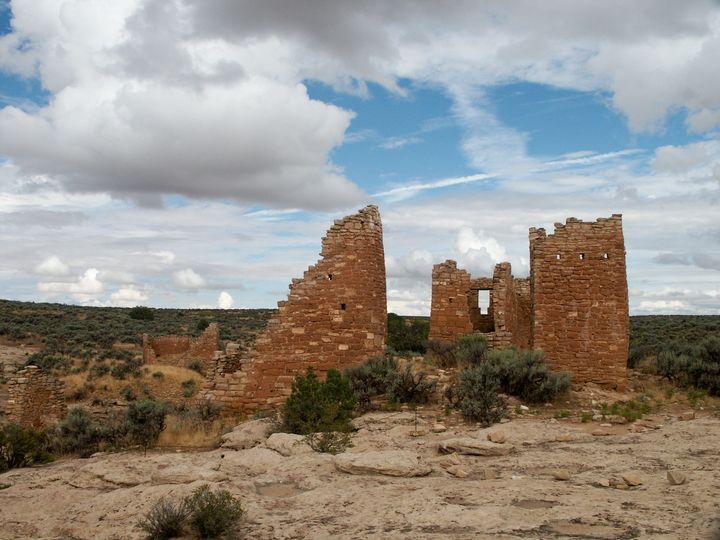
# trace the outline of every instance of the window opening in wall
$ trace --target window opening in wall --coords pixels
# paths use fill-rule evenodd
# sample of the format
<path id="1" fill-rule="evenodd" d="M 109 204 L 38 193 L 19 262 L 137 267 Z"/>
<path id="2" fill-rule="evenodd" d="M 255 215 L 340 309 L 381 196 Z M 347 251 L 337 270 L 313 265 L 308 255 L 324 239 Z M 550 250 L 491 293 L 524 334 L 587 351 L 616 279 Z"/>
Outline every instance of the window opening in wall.
<path id="1" fill-rule="evenodd" d="M 346 311 L 346 305 L 345 303 L 341 303 L 340 305 L 340 309 L 344 311 L 345 309 Z"/>
<path id="2" fill-rule="evenodd" d="M 453 298 L 450 298 L 448 299 L 450 304 L 451 303 L 453 302 Z"/>
<path id="3" fill-rule="evenodd" d="M 478 290 L 478 307 L 481 314 L 489 314 L 490 296 L 490 290 Z"/>
<path id="4" fill-rule="evenodd" d="M 584 253 L 580 253 L 579 256 L 580 260 L 584 260 L 585 259 L 585 255 Z"/>
<path id="5" fill-rule="evenodd" d="M 558 253 L 555 258 L 557 259 L 555 260 L 559 260 L 561 259 L 561 255 Z"/>
<path id="6" fill-rule="evenodd" d="M 603 255 L 603 259 L 609 259 L 609 255 L 608 253 L 604 253 Z"/>
<path id="7" fill-rule="evenodd" d="M 333 275 L 331 274 L 327 274 L 328 279 L 331 280 L 333 279 Z"/>

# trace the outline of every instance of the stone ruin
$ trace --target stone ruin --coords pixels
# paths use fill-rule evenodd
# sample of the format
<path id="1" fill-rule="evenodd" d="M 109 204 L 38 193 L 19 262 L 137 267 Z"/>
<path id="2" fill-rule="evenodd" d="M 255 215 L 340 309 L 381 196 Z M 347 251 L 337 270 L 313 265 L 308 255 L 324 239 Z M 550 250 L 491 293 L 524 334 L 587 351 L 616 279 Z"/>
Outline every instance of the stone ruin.
<path id="1" fill-rule="evenodd" d="M 216 354 L 219 350 L 219 329 L 217 323 L 211 323 L 198 338 L 175 335 L 153 337 L 143 333 L 143 363 L 148 364 L 155 364 L 170 365 L 180 367 L 187 367 L 192 361 L 198 361 L 202 363 L 204 372 L 213 371 Z"/>
<path id="2" fill-rule="evenodd" d="M 293 279 L 287 300 L 278 302 L 278 311 L 270 320 L 266 328 L 257 335 L 255 349 L 247 352 L 239 351 L 219 356 L 216 360 L 215 372 L 209 376 L 201 397 L 223 404 L 224 411 L 232 413 L 267 408 L 285 401 L 290 393 L 294 377 L 312 366 L 321 376 L 330 368 L 340 369 L 361 363 L 369 357 L 383 354 L 385 349 L 387 324 L 385 269 L 382 226 L 378 207 L 370 205 L 355 214 L 336 221 L 322 240 L 321 259 L 305 271 L 302 279 Z"/>
<path id="3" fill-rule="evenodd" d="M 491 347 L 513 346 L 523 349 L 543 349 L 550 367 L 569 371 L 575 382 L 592 382 L 623 390 L 627 380 L 626 366 L 629 342 L 629 314 L 624 241 L 621 215 L 615 213 L 609 218 L 600 218 L 594 223 L 568 218 L 565 224 L 556 223 L 554 234 L 547 235 L 544 229 L 530 228 L 530 277 L 526 279 L 513 278 L 509 262 L 497 264 L 492 278 L 472 278 L 468 272 L 457 268 L 455 261 L 449 260 L 433 267 L 430 339 L 453 341 L 464 335 L 480 333 L 486 336 Z M 478 291 L 489 291 L 489 306 L 484 314 L 478 305 Z"/>
<path id="4" fill-rule="evenodd" d="M 8 385 L 9 398 L 6 403 L 5 412 L 7 421 L 18 424 L 24 427 L 41 428 L 56 422 L 66 415 L 67 409 L 64 398 L 64 385 L 59 381 L 53 378 L 36 366 L 30 365 L 19 371 L 9 380 Z"/>

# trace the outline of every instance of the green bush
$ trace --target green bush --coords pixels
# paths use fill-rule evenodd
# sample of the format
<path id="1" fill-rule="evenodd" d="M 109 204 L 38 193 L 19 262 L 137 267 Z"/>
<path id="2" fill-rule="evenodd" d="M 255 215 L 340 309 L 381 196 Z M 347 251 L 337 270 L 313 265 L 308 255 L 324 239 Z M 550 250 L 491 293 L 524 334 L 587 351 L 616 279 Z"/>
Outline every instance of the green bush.
<path id="1" fill-rule="evenodd" d="M 499 395 L 500 387 L 500 371 L 497 365 L 489 362 L 485 362 L 462 371 L 459 376 L 457 384 L 451 388 L 448 397 L 452 404 L 459 408 L 465 419 L 478 422 L 485 426 L 491 425 L 504 417 L 506 413 L 506 400 Z"/>
<path id="2" fill-rule="evenodd" d="M 566 372 L 552 372 L 545 362 L 544 354 L 540 351 L 519 351 L 513 348 L 508 348 L 497 351 L 492 351 L 488 353 L 487 361 L 497 366 L 499 374 L 501 388 L 504 393 L 518 397 L 524 401 L 532 403 L 543 403 L 552 401 L 559 395 L 569 390 L 570 386 L 570 374 Z"/>
<path id="3" fill-rule="evenodd" d="M 151 509 L 138 523 L 138 527 L 146 533 L 147 533 L 146 540 L 166 540 L 177 537 L 182 535 L 184 527 L 190 515 L 190 510 L 184 500 L 177 504 L 168 499 L 160 498 Z"/>
<path id="4" fill-rule="evenodd" d="M 304 435 L 310 433 L 328 431 L 348 432 L 351 428 L 350 421 L 356 402 L 354 395 L 347 378 L 343 377 L 339 371 L 332 369 L 328 370 L 326 380 L 322 381 L 317 377 L 312 368 L 308 368 L 305 376 L 301 375 L 296 376 L 293 382 L 291 394 L 285 404 L 283 412 L 283 421 L 280 429 L 284 432 Z"/>
<path id="5" fill-rule="evenodd" d="M 321 432 L 307 434 L 304 439 L 307 444 L 316 452 L 324 453 L 337 454 L 345 451 L 348 447 L 353 446 L 349 434 L 342 432 Z"/>
<path id="6" fill-rule="evenodd" d="M 486 337 L 479 334 L 470 334 L 472 335 L 463 336 L 458 339 L 455 353 L 456 359 L 456 364 L 466 367 L 475 366 L 483 362 L 487 359 L 489 348 Z"/>
<path id="7" fill-rule="evenodd" d="M 34 365 L 46 372 L 51 372 L 55 370 L 67 370 L 71 364 L 70 359 L 62 354 L 51 348 L 46 348 L 29 356 L 23 367 Z"/>
<path id="8" fill-rule="evenodd" d="M 0 473 L 10 469 L 28 466 L 39 463 L 46 463 L 53 460 L 53 456 L 47 451 L 48 442 L 45 432 L 12 424 L 0 427 Z"/>
<path id="9" fill-rule="evenodd" d="M 204 373 L 204 365 L 202 361 L 197 359 L 189 362 L 187 366 L 188 369 L 195 371 L 201 375 L 205 374 Z"/>
<path id="10" fill-rule="evenodd" d="M 390 354 L 382 357 L 370 357 L 362 364 L 358 366 L 349 368 L 345 370 L 345 374 L 352 389 L 360 409 L 365 410 L 369 409 L 371 400 L 373 398 L 387 393 L 392 380 L 400 369 L 397 362 Z"/>
<path id="11" fill-rule="evenodd" d="M 52 438 L 53 447 L 60 453 L 75 453 L 83 457 L 87 457 L 98 451 L 99 445 L 107 436 L 105 429 L 88 410 L 83 407 L 75 407 L 69 411 L 68 415 L 59 424 Z"/>
<path id="12" fill-rule="evenodd" d="M 457 347 L 456 343 L 442 340 L 429 340 L 427 344 L 427 357 L 439 368 L 445 369 L 455 367 L 457 366 L 457 360 L 456 355 Z"/>
<path id="13" fill-rule="evenodd" d="M 243 514 L 242 506 L 239 500 L 223 489 L 212 491 L 208 485 L 203 485 L 193 491 L 191 495 L 185 498 L 185 503 L 190 513 L 189 520 L 192 527 L 201 538 L 211 538 L 230 537 L 238 532 L 239 524 Z"/>
<path id="14" fill-rule="evenodd" d="M 129 310 L 128 314 L 131 319 L 138 320 L 142 320 L 147 321 L 154 320 L 155 317 L 153 309 L 148 307 L 142 306 L 136 306 Z"/>
<path id="15" fill-rule="evenodd" d="M 720 336 L 709 336 L 702 340 L 698 345 L 694 346 L 681 342 L 672 343 L 657 354 L 656 363 L 656 369 L 657 373 L 682 386 L 694 386 L 699 389 L 703 389 L 714 395 L 720 395 Z"/>
<path id="16" fill-rule="evenodd" d="M 388 339 L 387 344 L 389 348 L 399 352 L 410 352 L 425 353 L 427 349 L 427 341 L 429 330 L 429 321 L 422 319 L 402 317 L 394 313 L 388 313 L 387 325 L 388 329 Z"/>
<path id="17" fill-rule="evenodd" d="M 197 385 L 194 379 L 189 379 L 182 382 L 181 385 L 183 391 L 183 395 L 185 398 L 189 398 L 193 396 L 197 391 Z"/>
<path id="18" fill-rule="evenodd" d="M 436 388 L 436 382 L 426 380 L 426 373 L 422 371 L 415 373 L 412 372 L 411 366 L 407 365 L 403 370 L 398 370 L 391 374 L 388 381 L 388 389 L 387 394 L 390 400 L 401 403 L 423 404 L 429 402 Z"/>
<path id="19" fill-rule="evenodd" d="M 133 441 L 141 445 L 146 453 L 148 448 L 157 442 L 160 434 L 165 427 L 166 416 L 169 412 L 169 407 L 167 403 L 153 400 L 141 400 L 132 403 L 128 406 L 125 416 L 125 428 L 127 433 Z"/>
<path id="20" fill-rule="evenodd" d="M 209 327 L 210 323 L 210 321 L 204 318 L 202 318 L 197 322 L 196 327 L 196 332 L 201 333 Z"/>

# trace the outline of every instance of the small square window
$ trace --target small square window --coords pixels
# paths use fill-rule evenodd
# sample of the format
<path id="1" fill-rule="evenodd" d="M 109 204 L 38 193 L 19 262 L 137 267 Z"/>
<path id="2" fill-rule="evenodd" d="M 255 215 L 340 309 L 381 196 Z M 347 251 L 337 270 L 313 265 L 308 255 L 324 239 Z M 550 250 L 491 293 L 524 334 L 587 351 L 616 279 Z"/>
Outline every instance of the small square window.
<path id="1" fill-rule="evenodd" d="M 603 259 L 609 259 L 609 255 L 608 253 L 604 253 L 603 255 Z"/>
<path id="2" fill-rule="evenodd" d="M 346 310 L 346 305 L 345 303 L 341 303 L 340 305 L 340 309 L 344 311 Z"/>
<path id="3" fill-rule="evenodd" d="M 557 259 L 555 260 L 560 260 L 561 258 L 561 257 L 560 253 L 557 253 L 555 258 Z"/>
<path id="4" fill-rule="evenodd" d="M 333 278 L 333 274 L 327 274 L 327 276 L 328 280 L 332 280 Z"/>
<path id="5" fill-rule="evenodd" d="M 579 255 L 579 259 L 582 260 L 586 259 L 585 258 L 585 254 L 584 253 L 580 253 Z"/>

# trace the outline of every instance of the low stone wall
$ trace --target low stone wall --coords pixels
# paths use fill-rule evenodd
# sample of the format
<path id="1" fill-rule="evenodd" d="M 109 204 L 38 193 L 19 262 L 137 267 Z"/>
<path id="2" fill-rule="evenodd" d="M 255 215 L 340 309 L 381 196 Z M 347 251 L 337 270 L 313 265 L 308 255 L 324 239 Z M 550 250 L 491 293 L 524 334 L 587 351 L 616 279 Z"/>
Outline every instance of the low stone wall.
<path id="1" fill-rule="evenodd" d="M 171 365 L 179 367 L 186 367 L 191 362 L 196 360 L 202 362 L 204 372 L 212 371 L 214 358 L 219 349 L 219 329 L 217 323 L 211 323 L 198 338 L 186 336 L 155 336 L 143 335 L 143 360 L 145 364 L 154 364 Z"/>

